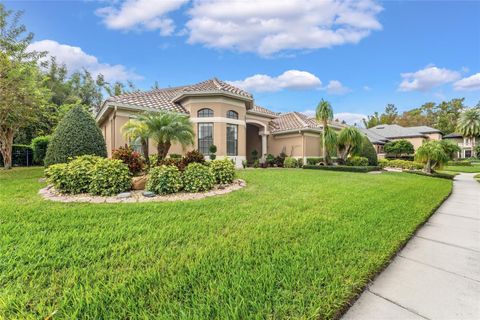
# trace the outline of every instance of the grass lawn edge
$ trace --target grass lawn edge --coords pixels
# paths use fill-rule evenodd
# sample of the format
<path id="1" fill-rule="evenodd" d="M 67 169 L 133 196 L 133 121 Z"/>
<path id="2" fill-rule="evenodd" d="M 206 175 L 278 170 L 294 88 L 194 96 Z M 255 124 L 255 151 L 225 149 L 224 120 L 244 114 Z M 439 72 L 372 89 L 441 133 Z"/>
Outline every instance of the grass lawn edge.
<path id="1" fill-rule="evenodd" d="M 354 304 L 361 296 L 372 282 L 389 266 L 398 255 L 405 247 L 416 234 L 428 221 L 433 215 L 443 204 L 451 195 L 453 191 L 452 187 L 450 191 L 443 200 L 435 207 L 434 207 L 430 213 L 423 222 L 419 223 L 410 236 L 402 243 L 401 243 L 397 249 L 392 255 L 376 273 L 372 275 L 367 283 L 356 293 L 354 295 L 346 304 L 334 317 L 336 319 L 340 319 Z M 480 180 L 476 181 L 480 182 Z"/>

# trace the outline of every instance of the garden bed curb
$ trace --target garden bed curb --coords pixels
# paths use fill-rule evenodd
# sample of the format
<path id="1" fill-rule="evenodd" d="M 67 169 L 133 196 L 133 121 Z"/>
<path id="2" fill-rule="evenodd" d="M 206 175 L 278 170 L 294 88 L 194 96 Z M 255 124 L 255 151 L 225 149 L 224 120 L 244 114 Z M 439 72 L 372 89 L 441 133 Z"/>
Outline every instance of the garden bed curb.
<path id="1" fill-rule="evenodd" d="M 101 196 L 95 196 L 88 194 L 76 194 L 78 195 L 63 194 L 58 192 L 50 185 L 39 190 L 39 195 L 43 197 L 46 200 L 69 203 L 71 202 L 82 203 L 128 203 L 151 202 L 162 202 L 177 201 L 196 200 L 218 195 L 228 194 L 229 193 L 243 188 L 246 186 L 246 182 L 241 179 L 236 179 L 232 184 L 225 186 L 221 185 L 217 185 L 211 190 L 204 192 L 192 193 L 182 192 L 165 195 L 157 195 L 153 197 L 147 197 L 142 195 L 143 190 L 131 190 L 131 196 L 127 198 L 120 198 L 116 195 L 107 197 Z"/>

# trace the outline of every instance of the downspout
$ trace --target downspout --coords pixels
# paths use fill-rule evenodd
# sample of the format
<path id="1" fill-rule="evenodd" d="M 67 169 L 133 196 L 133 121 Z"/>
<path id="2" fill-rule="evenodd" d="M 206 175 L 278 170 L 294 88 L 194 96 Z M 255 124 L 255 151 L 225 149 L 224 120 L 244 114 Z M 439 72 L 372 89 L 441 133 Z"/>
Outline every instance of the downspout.
<path id="1" fill-rule="evenodd" d="M 114 112 L 112 120 L 113 124 L 113 130 L 112 145 L 112 149 L 113 151 L 116 147 L 116 130 L 117 130 L 116 126 L 116 122 L 117 106 L 114 106 Z"/>

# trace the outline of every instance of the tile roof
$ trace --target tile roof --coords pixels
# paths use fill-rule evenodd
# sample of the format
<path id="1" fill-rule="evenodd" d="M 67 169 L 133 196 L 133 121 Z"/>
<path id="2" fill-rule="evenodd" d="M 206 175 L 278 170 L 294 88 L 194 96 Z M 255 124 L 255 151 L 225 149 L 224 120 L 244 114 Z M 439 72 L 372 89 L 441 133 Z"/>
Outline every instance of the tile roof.
<path id="1" fill-rule="evenodd" d="M 254 105 L 252 109 L 248 110 L 251 112 L 259 113 L 264 114 L 271 116 L 277 117 L 281 114 L 279 112 L 275 112 L 263 107 L 256 105 Z"/>
<path id="2" fill-rule="evenodd" d="M 463 135 L 458 133 L 451 133 L 449 134 L 444 136 L 443 139 L 448 139 L 459 138 L 463 138 Z"/>
<path id="3" fill-rule="evenodd" d="M 108 98 L 104 103 L 119 103 L 144 108 L 148 108 L 158 110 L 166 110 L 187 113 L 184 107 L 175 100 L 180 96 L 194 92 L 197 93 L 205 92 L 212 93 L 228 93 L 240 96 L 249 99 L 253 99 L 251 94 L 243 90 L 216 78 L 214 78 L 192 85 L 155 89 L 144 92 L 136 92 L 124 94 Z"/>
<path id="4" fill-rule="evenodd" d="M 388 138 L 385 137 L 375 132 L 375 131 L 364 128 L 358 127 L 359 130 L 366 135 L 369 140 L 374 144 L 385 144 L 387 141 L 388 143 Z"/>
<path id="5" fill-rule="evenodd" d="M 424 136 L 428 133 L 442 133 L 438 130 L 427 126 L 408 127 L 404 127 L 394 124 L 390 125 L 378 125 L 374 127 L 367 129 L 380 135 L 384 137 L 389 139 L 394 138 L 403 138 Z"/>
<path id="6" fill-rule="evenodd" d="M 314 120 L 310 118 L 304 114 L 299 112 L 291 112 L 285 113 L 280 115 L 269 123 L 271 132 L 274 133 L 293 130 L 317 129 L 317 130 L 321 129 L 321 125 L 320 125 Z"/>

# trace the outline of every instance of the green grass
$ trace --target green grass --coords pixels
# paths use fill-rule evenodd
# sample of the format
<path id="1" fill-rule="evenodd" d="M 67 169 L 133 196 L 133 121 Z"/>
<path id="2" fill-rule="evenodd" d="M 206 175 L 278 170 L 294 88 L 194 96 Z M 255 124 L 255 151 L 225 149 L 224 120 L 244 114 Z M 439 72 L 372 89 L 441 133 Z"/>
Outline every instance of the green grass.
<path id="1" fill-rule="evenodd" d="M 456 172 L 471 173 L 480 173 L 480 165 L 474 165 L 470 166 L 446 166 L 442 168 L 442 171 Z"/>
<path id="2" fill-rule="evenodd" d="M 141 319 L 154 318 L 161 319 L 334 318 L 384 265 L 451 190 L 451 181 L 402 173 L 367 174 L 294 169 L 272 170 L 246 170 L 239 174 L 249 183 L 246 188 L 227 195 L 193 201 L 172 203 L 118 204 L 71 204 L 48 202 L 38 196 L 42 172 L 38 167 L 0 172 L 0 319 L 39 319 L 54 314 L 53 319 Z"/>

